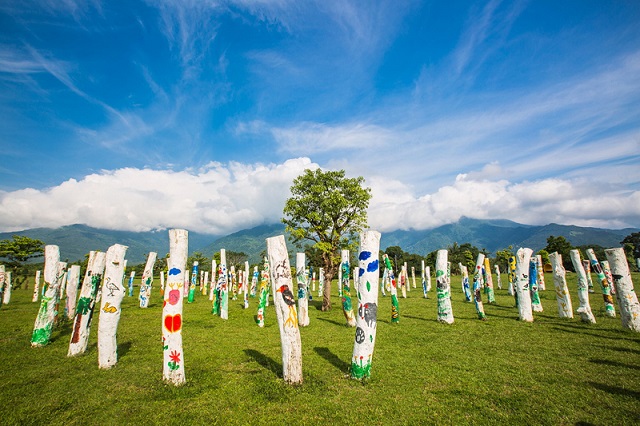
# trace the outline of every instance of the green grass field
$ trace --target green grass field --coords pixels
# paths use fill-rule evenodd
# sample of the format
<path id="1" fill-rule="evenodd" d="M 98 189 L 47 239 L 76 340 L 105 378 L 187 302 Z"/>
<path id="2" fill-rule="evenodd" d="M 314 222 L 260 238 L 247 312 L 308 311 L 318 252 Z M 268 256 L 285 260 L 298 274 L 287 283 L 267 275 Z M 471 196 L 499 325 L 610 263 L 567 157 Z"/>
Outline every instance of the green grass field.
<path id="1" fill-rule="evenodd" d="M 227 322 L 210 314 L 211 303 L 202 295 L 192 304 L 185 304 L 183 333 L 187 384 L 178 388 L 162 383 L 161 302 L 157 279 L 149 309 L 139 309 L 137 297 L 125 297 L 118 333 L 119 363 L 111 370 L 98 370 L 96 336 L 98 320 L 95 316 L 88 353 L 78 358 L 66 358 L 72 325 L 68 321 L 54 330 L 51 343 L 43 348 L 30 348 L 30 338 L 39 304 L 31 302 L 31 290 L 14 290 L 11 303 L 0 308 L 0 376 L 1 424 L 266 424 L 397 425 L 410 424 L 611 425 L 640 423 L 640 334 L 622 329 L 620 319 L 605 318 L 601 294 L 591 294 L 591 305 L 598 322 L 595 326 L 558 318 L 551 274 L 546 274 L 547 290 L 540 293 L 545 311 L 535 315 L 535 323 L 519 323 L 513 299 L 505 290 L 496 290 L 496 305 L 485 305 L 488 322 L 477 321 L 473 304 L 464 302 L 459 276 L 452 276 L 453 326 L 437 323 L 434 288 L 429 299 L 423 299 L 421 289 L 411 289 L 407 299 L 400 299 L 400 324 L 390 323 L 390 297 L 379 297 L 377 338 L 371 377 L 365 384 L 347 377 L 355 331 L 346 327 L 337 295 L 331 312 L 321 312 L 316 296 L 310 304 L 311 326 L 302 329 L 304 385 L 290 387 L 283 382 L 279 332 L 272 304 L 267 310 L 266 327 L 260 330 L 253 321 L 258 301 L 250 298 L 250 310 L 242 309 L 242 300 L 231 301 Z M 567 274 L 575 311 L 578 304 L 574 274 Z M 640 276 L 633 274 L 636 285 Z"/>

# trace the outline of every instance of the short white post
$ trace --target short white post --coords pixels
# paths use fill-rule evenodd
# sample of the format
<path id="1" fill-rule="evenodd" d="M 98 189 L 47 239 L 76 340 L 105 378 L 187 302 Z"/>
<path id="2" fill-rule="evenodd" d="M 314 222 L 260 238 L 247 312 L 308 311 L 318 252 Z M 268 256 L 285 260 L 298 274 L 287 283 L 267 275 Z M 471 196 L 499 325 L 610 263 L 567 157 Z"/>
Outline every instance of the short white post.
<path id="1" fill-rule="evenodd" d="M 636 332 L 640 332 L 640 304 L 637 296 L 634 290 L 629 267 L 624 250 L 623 248 L 612 248 L 610 249 L 605 249 L 605 254 L 610 265 L 616 289 L 616 294 L 620 311 L 623 328 L 627 328 Z"/>
<path id="2" fill-rule="evenodd" d="M 591 310 L 589 301 L 588 284 L 586 272 L 583 263 L 580 258 L 580 252 L 576 249 L 570 250 L 570 255 L 578 280 L 577 284 L 578 288 L 578 296 L 580 304 L 577 311 L 580 315 L 583 322 L 594 324 L 596 320 Z"/>
<path id="3" fill-rule="evenodd" d="M 271 268 L 271 278 L 276 315 L 280 331 L 284 381 L 291 384 L 299 384 L 303 383 L 302 365 L 301 342 L 294 296 L 292 292 L 292 283 L 291 270 L 284 235 L 266 238 L 268 255 Z"/>
<path id="4" fill-rule="evenodd" d="M 142 275 L 139 293 L 139 308 L 147 308 L 150 300 L 153 280 L 153 270 L 156 260 L 157 256 L 157 252 L 149 252 L 146 262 L 144 270 Z"/>
<path id="5" fill-rule="evenodd" d="M 171 229 L 169 232 L 170 254 L 168 261 L 167 288 L 165 292 L 162 317 L 163 363 L 163 380 L 177 386 L 184 384 L 186 381 L 182 340 L 183 308 L 184 281 L 186 276 L 188 245 L 188 231 L 181 229 Z"/>
<path id="6" fill-rule="evenodd" d="M 573 318 L 572 301 L 568 289 L 566 281 L 566 271 L 563 265 L 561 254 L 554 252 L 549 255 L 553 271 L 553 278 L 557 302 L 558 308 L 558 314 L 560 318 Z"/>

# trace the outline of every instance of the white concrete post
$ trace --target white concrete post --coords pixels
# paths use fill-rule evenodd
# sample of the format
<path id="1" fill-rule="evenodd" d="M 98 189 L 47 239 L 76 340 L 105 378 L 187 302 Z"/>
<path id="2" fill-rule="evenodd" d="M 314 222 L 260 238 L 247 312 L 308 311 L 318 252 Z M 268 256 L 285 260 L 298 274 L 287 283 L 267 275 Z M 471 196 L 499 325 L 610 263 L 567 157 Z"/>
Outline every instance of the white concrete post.
<path id="1" fill-rule="evenodd" d="M 529 285 L 531 300 L 532 310 L 535 312 L 543 312 L 543 307 L 539 296 L 538 287 L 538 278 L 539 276 L 538 271 L 537 258 L 533 255 L 530 260 L 529 279 Z"/>
<path id="2" fill-rule="evenodd" d="M 580 252 L 576 249 L 570 250 L 570 255 L 578 280 L 577 287 L 578 285 L 578 296 L 580 303 L 580 305 L 577 310 L 580 315 L 583 322 L 594 324 L 596 320 L 591 310 L 589 299 L 587 275 L 580 257 Z"/>
<path id="3" fill-rule="evenodd" d="M 607 278 L 602 268 L 598 262 L 597 258 L 593 249 L 589 248 L 586 252 L 591 264 L 591 268 L 596 274 L 598 278 L 603 296 L 606 313 L 609 317 L 616 318 L 615 309 L 613 299 Z"/>
<path id="4" fill-rule="evenodd" d="M 204 296 L 208 295 L 207 294 L 209 283 L 209 271 L 202 271 L 204 272 L 203 276 L 202 295 Z"/>
<path id="5" fill-rule="evenodd" d="M 515 257 L 516 262 L 515 279 L 516 281 L 514 285 L 517 297 L 517 301 L 519 312 L 519 320 L 527 322 L 533 322 L 533 317 L 530 292 L 529 287 L 529 276 L 531 255 L 533 251 L 528 248 L 519 248 Z"/>
<path id="6" fill-rule="evenodd" d="M 498 264 L 496 262 L 496 265 L 494 265 L 495 271 L 497 278 L 497 285 L 498 289 L 502 290 L 502 285 L 500 269 Z"/>
<path id="7" fill-rule="evenodd" d="M 12 288 L 12 272 L 8 270 L 5 274 L 4 292 L 3 295 L 3 304 L 8 304 L 10 303 Z"/>
<path id="8" fill-rule="evenodd" d="M 484 259 L 484 275 L 485 273 L 484 288 L 485 293 L 487 296 L 487 302 L 490 304 L 495 303 L 495 297 L 493 285 L 492 272 L 489 259 L 486 256 Z"/>
<path id="9" fill-rule="evenodd" d="M 358 379 L 370 378 L 373 352 L 375 345 L 377 326 L 378 291 L 379 285 L 379 245 L 381 234 L 376 231 L 365 231 L 360 236 L 360 252 L 358 258 L 358 278 L 355 283 L 359 302 L 354 346 L 350 372 L 352 378 Z"/>
<path id="10" fill-rule="evenodd" d="M 184 384 L 186 380 L 182 339 L 183 310 L 185 278 L 189 276 L 186 272 L 188 251 L 188 231 L 181 229 L 171 229 L 169 232 L 170 254 L 168 261 L 168 270 L 166 288 L 163 307 L 162 320 L 163 360 L 163 380 L 177 386 Z"/>
<path id="11" fill-rule="evenodd" d="M 153 270 L 157 257 L 157 252 L 149 252 L 146 262 L 144 270 L 142 275 L 139 294 L 139 308 L 147 308 L 151 297 L 151 293 L 153 280 Z"/>
<path id="12" fill-rule="evenodd" d="M 342 291 L 341 294 L 343 313 L 347 322 L 347 326 L 352 327 L 356 327 L 356 320 L 352 305 L 350 290 L 350 275 L 349 250 L 341 250 L 341 287 Z"/>
<path id="13" fill-rule="evenodd" d="M 209 291 L 209 301 L 213 301 L 216 294 L 217 280 L 218 273 L 217 264 L 215 260 L 216 259 L 212 260 L 211 279 Z"/>
<path id="14" fill-rule="evenodd" d="M 296 253 L 296 276 L 298 291 L 297 289 L 298 303 L 298 326 L 304 327 L 309 325 L 308 301 L 307 290 L 306 265 L 305 253 Z"/>
<path id="15" fill-rule="evenodd" d="M 35 322 L 31 340 L 31 347 L 40 347 L 48 344 L 52 331 L 55 318 L 57 314 L 56 307 L 59 301 L 59 295 L 60 287 L 64 273 L 63 262 L 59 261 L 60 255 L 58 246 L 54 245 L 46 245 L 44 253 L 45 257 L 44 270 L 44 284 L 43 286 L 44 294 L 42 298 L 39 311 Z"/>
<path id="16" fill-rule="evenodd" d="M 124 257 L 128 246 L 118 244 L 114 244 L 107 251 L 106 255 L 104 281 L 102 288 L 102 297 L 98 327 L 98 352 L 99 368 L 104 369 L 112 368 L 117 362 L 117 329 L 121 314 L 121 304 L 125 293 L 125 289 L 123 285 L 124 269 Z"/>
<path id="17" fill-rule="evenodd" d="M 448 265 L 448 250 L 438 250 L 436 258 L 436 279 L 437 301 L 437 318 L 439 322 L 451 324 L 454 322 L 450 294 L 450 283 L 447 275 Z"/>
<path id="18" fill-rule="evenodd" d="M 65 311 L 68 319 L 74 319 L 75 315 L 77 299 L 77 292 L 79 283 L 80 275 L 80 265 L 71 265 L 69 269 L 68 276 L 67 280 L 66 299 Z"/>
<path id="19" fill-rule="evenodd" d="M 615 284 L 616 290 L 616 294 L 620 311 L 623 328 L 627 328 L 636 332 L 640 332 L 640 304 L 637 296 L 634 290 L 629 268 L 623 248 L 613 248 L 609 249 L 605 249 L 605 254 L 611 267 L 611 271 Z"/>
<path id="20" fill-rule="evenodd" d="M 39 298 L 40 285 L 41 271 L 37 270 L 35 275 L 34 294 L 33 292 L 32 302 L 37 302 Z"/>
<path id="21" fill-rule="evenodd" d="M 271 266 L 271 279 L 277 320 L 280 330 L 284 381 L 291 384 L 299 384 L 303 382 L 302 367 L 301 340 L 299 331 L 295 301 L 292 291 L 292 281 L 290 264 L 284 236 L 280 235 L 266 239 L 269 262 Z"/>
<path id="22" fill-rule="evenodd" d="M 248 302 L 249 294 L 249 283 L 248 279 L 249 273 L 249 262 L 245 260 L 245 265 L 244 263 L 245 268 L 243 272 L 243 277 L 242 281 L 244 304 L 244 309 L 248 309 L 249 307 L 249 300 Z"/>
<path id="23" fill-rule="evenodd" d="M 573 318 L 572 303 L 566 281 L 566 271 L 563 265 L 561 253 L 553 252 L 549 256 L 553 270 L 553 278 L 558 308 L 558 314 L 560 318 Z"/>
<path id="24" fill-rule="evenodd" d="M 220 249 L 220 256 L 221 258 L 219 284 L 220 286 L 220 318 L 224 319 L 228 319 L 228 279 L 227 274 L 226 253 L 226 249 Z"/>
<path id="25" fill-rule="evenodd" d="M 101 286 L 105 267 L 106 257 L 106 253 L 102 252 L 90 251 L 87 267 L 75 312 L 74 323 L 68 352 L 68 356 L 74 356 L 85 352 L 87 348 L 90 334 L 90 330 L 98 291 Z"/>
<path id="26" fill-rule="evenodd" d="M 425 271 L 427 282 L 427 293 L 430 292 L 432 286 L 430 270 L 430 266 L 426 266 L 426 273 Z"/>
<path id="27" fill-rule="evenodd" d="M 486 317 L 483 307 L 481 296 L 481 290 L 483 287 L 483 275 L 482 271 L 485 259 L 485 255 L 483 253 L 479 253 L 477 259 L 475 270 L 473 285 L 473 298 L 475 305 L 477 314 L 479 319 L 485 321 Z M 464 282 L 464 274 L 465 270 L 463 273 L 463 284 Z M 460 265 L 461 267 L 464 265 Z"/>
<path id="28" fill-rule="evenodd" d="M 542 257 L 541 255 L 536 255 L 537 263 L 537 265 L 538 287 L 540 291 L 544 291 L 546 290 L 546 286 L 544 274 L 544 266 L 543 262 Z"/>
<path id="29" fill-rule="evenodd" d="M 325 277 L 324 274 L 324 268 L 319 268 L 318 276 L 319 274 L 318 281 L 318 297 L 322 297 L 323 293 Z"/>

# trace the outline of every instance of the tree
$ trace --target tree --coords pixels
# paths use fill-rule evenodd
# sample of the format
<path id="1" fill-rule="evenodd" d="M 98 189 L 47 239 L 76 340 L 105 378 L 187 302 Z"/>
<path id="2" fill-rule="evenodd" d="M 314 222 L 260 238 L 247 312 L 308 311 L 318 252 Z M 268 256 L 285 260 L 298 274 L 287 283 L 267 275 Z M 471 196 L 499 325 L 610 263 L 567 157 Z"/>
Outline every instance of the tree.
<path id="1" fill-rule="evenodd" d="M 515 256 L 512 245 L 507 246 L 509 247 L 503 249 L 496 252 L 496 256 L 493 264 L 497 264 L 503 272 L 508 273 L 509 271 L 509 258 Z"/>
<path id="2" fill-rule="evenodd" d="M 340 250 L 354 244 L 357 233 L 367 226 L 367 209 L 371 196 L 370 189 L 363 187 L 364 177 L 346 178 L 344 170 L 323 172 L 320 168 L 314 171 L 308 169 L 295 179 L 290 189 L 292 196 L 286 201 L 283 211 L 285 228 L 290 234 L 295 245 L 303 240 L 312 241 L 312 246 L 321 252 L 326 282 L 330 283 L 337 271 L 340 261 Z M 322 311 L 331 310 L 330 292 L 331 285 L 327 283 L 324 287 Z"/>
<path id="3" fill-rule="evenodd" d="M 640 232 L 634 232 L 625 237 L 620 243 L 622 244 L 627 258 L 627 261 L 632 271 L 635 269 L 636 263 L 635 259 L 640 258 Z"/>
<path id="4" fill-rule="evenodd" d="M 561 236 L 556 237 L 551 234 L 547 239 L 547 246 L 543 249 L 550 253 L 557 252 L 562 256 L 563 262 L 563 266 L 568 270 L 573 270 L 573 265 L 570 258 L 570 250 L 574 248 L 572 245 L 565 237 Z"/>
<path id="5" fill-rule="evenodd" d="M 9 239 L 0 241 L 0 259 L 5 259 L 8 267 L 14 270 L 14 288 L 18 288 L 26 281 L 27 277 L 25 274 L 21 274 L 23 264 L 29 260 L 43 255 L 44 251 L 44 242 L 40 240 L 31 238 L 24 236 L 14 235 L 10 241 Z"/>

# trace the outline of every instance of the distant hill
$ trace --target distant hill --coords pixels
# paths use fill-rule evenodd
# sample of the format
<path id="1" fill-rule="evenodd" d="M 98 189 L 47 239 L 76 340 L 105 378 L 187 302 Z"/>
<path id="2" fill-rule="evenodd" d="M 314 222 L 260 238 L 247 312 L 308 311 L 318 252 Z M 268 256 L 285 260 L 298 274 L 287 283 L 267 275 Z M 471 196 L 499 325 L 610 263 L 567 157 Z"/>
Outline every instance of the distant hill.
<path id="1" fill-rule="evenodd" d="M 540 226 L 525 225 L 507 220 L 479 220 L 462 217 L 457 223 L 444 225 L 430 230 L 412 231 L 395 231 L 382 234 L 380 249 L 384 250 L 390 246 L 399 246 L 406 252 L 425 255 L 435 250 L 445 248 L 455 242 L 459 244 L 468 243 L 493 253 L 510 245 L 515 248 L 528 247 L 534 250 L 538 250 L 546 246 L 546 239 L 551 235 L 564 237 L 574 246 L 589 245 L 597 245 L 605 247 L 620 246 L 620 241 L 629 234 L 640 230 L 632 228 L 618 230 L 551 224 Z M 106 250 L 111 244 L 118 243 L 128 245 L 127 258 L 131 264 L 143 263 L 149 251 L 157 251 L 160 257 L 169 252 L 168 231 L 148 232 L 135 232 L 106 230 L 93 228 L 83 225 L 72 225 L 55 229 L 39 228 L 17 232 L 0 233 L 0 239 L 8 239 L 15 235 L 23 235 L 60 246 L 61 258 L 73 261 L 80 260 L 91 250 Z M 260 262 L 260 254 L 266 250 L 265 238 L 285 233 L 283 224 L 265 224 L 233 233 L 223 237 L 189 232 L 189 254 L 198 251 L 208 257 L 221 248 L 247 254 L 251 264 Z M 295 249 L 289 242 L 288 247 L 291 254 Z"/>
<path id="2" fill-rule="evenodd" d="M 105 252 L 112 245 L 118 243 L 128 246 L 126 258 L 131 265 L 144 262 L 148 253 L 152 251 L 157 252 L 159 257 L 164 257 L 169 251 L 168 231 L 143 232 L 117 231 L 93 228 L 85 225 L 76 224 L 53 229 L 49 228 L 37 228 L 15 232 L 0 233 L 0 240 L 11 239 L 13 235 L 19 235 L 41 240 L 47 244 L 59 245 L 61 259 L 73 262 L 81 260 L 92 250 L 99 250 Z M 211 243 L 217 237 L 209 235 L 189 232 L 189 252 L 191 253 L 202 247 Z"/>

